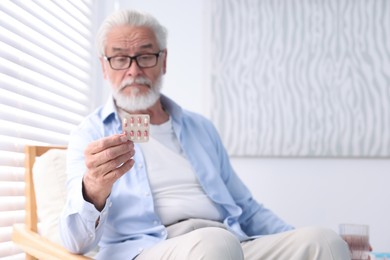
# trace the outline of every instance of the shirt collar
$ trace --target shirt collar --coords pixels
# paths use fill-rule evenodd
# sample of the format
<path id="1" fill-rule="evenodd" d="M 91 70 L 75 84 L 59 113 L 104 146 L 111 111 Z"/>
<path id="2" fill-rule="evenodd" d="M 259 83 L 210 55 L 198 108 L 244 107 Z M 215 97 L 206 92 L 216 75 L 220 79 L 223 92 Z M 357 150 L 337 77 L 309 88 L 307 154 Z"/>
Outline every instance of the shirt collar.
<path id="1" fill-rule="evenodd" d="M 169 114 L 172 121 L 172 126 L 175 133 L 179 141 L 181 140 L 182 123 L 183 119 L 183 110 L 179 105 L 169 98 L 164 95 L 161 95 L 160 99 L 163 107 L 167 112 Z"/>
<path id="2" fill-rule="evenodd" d="M 161 93 L 160 99 L 163 107 L 168 114 L 172 117 L 173 121 L 180 121 L 182 114 L 182 108 L 176 103 L 173 100 L 162 94 Z"/>
<path id="3" fill-rule="evenodd" d="M 119 119 L 116 106 L 113 98 L 112 95 L 110 95 L 102 109 L 101 116 L 103 124 L 104 123 L 105 123 L 113 117 L 117 120 L 119 121 Z"/>

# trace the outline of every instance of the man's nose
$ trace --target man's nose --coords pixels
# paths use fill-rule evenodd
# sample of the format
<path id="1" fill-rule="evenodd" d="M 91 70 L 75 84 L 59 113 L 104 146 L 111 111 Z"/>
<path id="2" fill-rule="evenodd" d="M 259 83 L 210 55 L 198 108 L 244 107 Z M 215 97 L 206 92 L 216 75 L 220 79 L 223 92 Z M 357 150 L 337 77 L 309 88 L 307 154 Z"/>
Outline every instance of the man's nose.
<path id="1" fill-rule="evenodd" d="M 136 60 L 133 59 L 131 62 L 130 66 L 127 70 L 127 74 L 131 76 L 135 77 L 141 74 L 142 72 L 142 70 L 138 65 L 136 61 Z"/>

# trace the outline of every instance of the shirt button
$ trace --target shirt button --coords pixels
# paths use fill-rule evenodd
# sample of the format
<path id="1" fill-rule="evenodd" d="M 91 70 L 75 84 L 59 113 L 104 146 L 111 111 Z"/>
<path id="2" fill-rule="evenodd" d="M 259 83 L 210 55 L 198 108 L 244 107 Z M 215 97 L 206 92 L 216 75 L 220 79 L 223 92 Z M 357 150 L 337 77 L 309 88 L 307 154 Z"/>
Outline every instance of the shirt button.
<path id="1" fill-rule="evenodd" d="M 154 220 L 153 223 L 154 225 L 158 225 L 158 221 L 156 220 Z"/>
<path id="2" fill-rule="evenodd" d="M 93 234 L 91 232 L 89 235 L 90 238 L 93 238 Z"/>
<path id="3" fill-rule="evenodd" d="M 139 163 L 141 164 L 138 164 L 138 168 L 141 169 L 143 168 L 143 164 Z"/>
<path id="4" fill-rule="evenodd" d="M 148 196 L 146 197 L 150 196 L 150 192 L 145 192 L 145 196 Z"/>
<path id="5" fill-rule="evenodd" d="M 110 202 L 109 205 L 110 208 L 112 206 L 112 202 Z"/>
<path id="6" fill-rule="evenodd" d="M 141 253 L 143 250 L 143 248 L 138 248 L 138 252 Z"/>

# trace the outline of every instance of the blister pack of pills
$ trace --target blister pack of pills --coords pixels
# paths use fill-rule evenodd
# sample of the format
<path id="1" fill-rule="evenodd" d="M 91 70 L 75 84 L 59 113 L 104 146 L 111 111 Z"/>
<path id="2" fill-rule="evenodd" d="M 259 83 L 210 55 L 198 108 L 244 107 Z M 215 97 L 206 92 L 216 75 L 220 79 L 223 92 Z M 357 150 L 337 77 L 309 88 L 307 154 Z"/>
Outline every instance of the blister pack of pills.
<path id="1" fill-rule="evenodd" d="M 122 124 L 123 132 L 125 132 L 127 137 L 128 137 L 128 140 L 135 142 L 147 142 L 149 139 L 149 126 L 150 116 L 147 114 L 134 114 L 130 115 L 126 115 L 126 117 L 122 119 Z"/>

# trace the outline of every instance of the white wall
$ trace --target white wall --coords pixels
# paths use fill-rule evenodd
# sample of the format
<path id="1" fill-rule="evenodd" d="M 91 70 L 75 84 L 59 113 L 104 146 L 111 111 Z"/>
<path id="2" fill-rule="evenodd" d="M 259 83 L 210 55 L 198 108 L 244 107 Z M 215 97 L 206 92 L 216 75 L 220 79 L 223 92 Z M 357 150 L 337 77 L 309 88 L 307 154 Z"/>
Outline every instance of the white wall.
<path id="1" fill-rule="evenodd" d="M 390 160 L 378 159 L 283 159 L 257 158 L 232 158 L 233 166 L 253 193 L 254 197 L 287 221 L 297 227 L 308 226 L 324 226 L 338 231 L 338 224 L 345 222 L 352 223 L 368 224 L 370 227 L 371 243 L 375 251 L 390 251 L 390 223 L 389 219 L 390 207 L 388 200 L 390 193 L 389 185 L 390 181 Z"/>
<path id="2" fill-rule="evenodd" d="M 390 159 L 379 160 L 369 159 L 290 159 L 248 158 L 232 158 L 233 166 L 244 181 L 253 192 L 254 197 L 278 214 L 288 222 L 298 227 L 312 225 L 324 226 L 337 230 L 337 224 L 345 222 L 370 224 L 371 232 L 371 242 L 375 251 L 390 251 L 390 204 L 387 200 L 390 196 Z M 204 77 L 208 64 L 205 60 L 207 52 L 207 43 L 206 31 L 210 29 L 204 27 L 204 13 L 208 10 L 203 10 L 207 5 L 207 0 L 199 1 L 191 1 L 169 0 L 165 1 L 151 0 L 147 1 L 127 0 L 117 0 L 112 2 L 118 7 L 132 7 L 149 12 L 156 16 L 169 30 L 168 51 L 168 71 L 163 92 L 174 99 L 184 107 L 208 116 L 208 94 L 212 86 L 208 86 L 208 80 Z"/>

